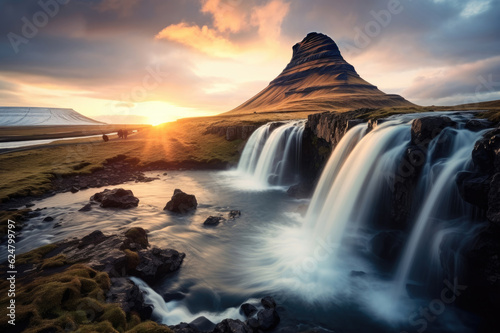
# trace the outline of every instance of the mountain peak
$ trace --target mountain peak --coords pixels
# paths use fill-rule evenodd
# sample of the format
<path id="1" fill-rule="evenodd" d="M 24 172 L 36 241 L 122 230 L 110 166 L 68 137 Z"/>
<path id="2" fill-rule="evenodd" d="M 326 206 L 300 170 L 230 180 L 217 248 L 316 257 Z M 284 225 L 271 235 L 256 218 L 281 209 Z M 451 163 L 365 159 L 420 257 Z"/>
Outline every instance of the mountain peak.
<path id="1" fill-rule="evenodd" d="M 402 106 L 410 106 L 414 105 L 398 95 L 385 94 L 375 86 L 364 80 L 359 76 L 354 67 L 344 60 L 336 43 L 329 36 L 319 33 L 311 32 L 302 41 L 294 45 L 292 59 L 280 75 L 270 82 L 268 87 L 242 105 L 229 113 L 284 111 L 318 111 L 347 110 L 367 107 L 372 108 Z"/>

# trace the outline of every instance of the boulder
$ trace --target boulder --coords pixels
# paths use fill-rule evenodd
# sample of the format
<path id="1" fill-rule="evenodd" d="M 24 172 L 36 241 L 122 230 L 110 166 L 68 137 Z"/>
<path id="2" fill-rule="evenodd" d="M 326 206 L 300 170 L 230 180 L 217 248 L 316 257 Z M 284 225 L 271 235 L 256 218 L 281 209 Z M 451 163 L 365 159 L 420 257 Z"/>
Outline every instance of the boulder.
<path id="1" fill-rule="evenodd" d="M 270 309 L 265 309 L 258 312 L 257 317 L 259 328 L 260 329 L 264 331 L 268 331 L 273 329 L 279 324 L 280 320 L 280 318 L 278 314 L 274 308 L 268 308 Z"/>
<path id="2" fill-rule="evenodd" d="M 453 121 L 448 117 L 441 116 L 432 116 L 428 117 L 418 118 L 413 121 L 411 129 L 411 140 L 412 144 L 417 145 L 423 147 L 427 147 L 431 141 L 441 133 L 444 128 L 451 127 L 456 127 L 457 123 Z"/>
<path id="3" fill-rule="evenodd" d="M 247 318 L 251 317 L 258 312 L 257 308 L 253 305 L 248 303 L 243 303 L 240 308 L 240 312 L 244 314 Z"/>
<path id="4" fill-rule="evenodd" d="M 225 319 L 217 325 L 216 326 L 212 333 L 250 333 L 252 332 L 249 327 L 245 325 L 246 324 L 239 320 L 228 319 Z"/>
<path id="5" fill-rule="evenodd" d="M 232 219 L 230 220 L 237 218 L 241 216 L 241 211 L 237 210 L 231 210 L 228 214 L 229 219 Z"/>
<path id="6" fill-rule="evenodd" d="M 147 233 L 145 229 L 138 227 L 133 227 L 126 231 L 125 234 L 126 239 L 125 239 L 121 248 L 122 250 L 126 249 L 130 249 L 135 250 L 140 248 L 145 249 L 149 246 L 149 243 Z"/>
<path id="7" fill-rule="evenodd" d="M 116 189 L 110 190 L 107 189 L 102 192 L 96 193 L 89 199 L 101 203 L 101 208 L 112 208 L 127 209 L 137 207 L 140 200 L 134 196 L 132 191 L 120 188 Z"/>
<path id="8" fill-rule="evenodd" d="M 490 184 L 490 189 L 488 193 L 488 204 L 487 217 L 489 221 L 497 226 L 500 226 L 500 172 L 494 175 L 492 180 Z"/>
<path id="9" fill-rule="evenodd" d="M 91 203 L 87 203 L 87 204 L 83 206 L 83 207 L 78 210 L 81 212 L 87 212 L 92 210 L 92 206 Z"/>
<path id="10" fill-rule="evenodd" d="M 497 129 L 488 133 L 480 140 L 476 141 L 472 154 L 472 158 L 475 166 L 479 171 L 487 173 L 491 173 L 495 171 L 495 170 L 500 171 L 500 129 Z"/>
<path id="11" fill-rule="evenodd" d="M 209 226 L 216 226 L 220 223 L 225 220 L 223 217 L 219 216 L 210 216 L 205 220 L 204 225 Z"/>
<path id="12" fill-rule="evenodd" d="M 111 278 L 111 285 L 109 290 L 106 295 L 106 301 L 109 303 L 117 303 L 127 314 L 134 312 L 138 314 L 142 320 L 149 320 L 151 317 L 153 309 L 152 305 L 145 304 L 145 302 L 143 294 L 139 287 L 134 284 L 129 278 Z"/>
<path id="13" fill-rule="evenodd" d="M 132 272 L 132 274 L 140 278 L 150 284 L 155 284 L 157 280 L 162 278 L 167 274 L 171 273 L 179 269 L 183 261 L 185 254 L 172 249 L 162 249 L 154 247 L 152 250 L 142 250 L 137 252 L 139 259 L 139 263 Z"/>
<path id="14" fill-rule="evenodd" d="M 483 209 L 488 209 L 488 204 L 490 188 L 490 177 L 487 175 L 471 172 L 459 172 L 456 177 L 456 181 L 459 192 L 462 198 L 467 202 Z"/>
<path id="15" fill-rule="evenodd" d="M 214 329 L 216 325 L 204 316 L 201 316 L 189 323 L 190 326 L 195 328 L 200 331 L 204 332 L 208 332 L 213 330 Z"/>
<path id="16" fill-rule="evenodd" d="M 275 309 L 276 307 L 276 303 L 274 299 L 270 296 L 267 296 L 261 299 L 261 303 L 265 309 Z"/>
<path id="17" fill-rule="evenodd" d="M 77 186 L 72 186 L 70 190 L 71 192 L 72 193 L 76 193 L 80 191 L 80 188 Z"/>
<path id="18" fill-rule="evenodd" d="M 486 129 L 490 127 L 491 127 L 492 124 L 488 121 L 487 120 L 471 119 L 466 123 L 465 128 L 471 131 L 478 132 Z"/>
<path id="19" fill-rule="evenodd" d="M 50 216 L 48 216 L 44 218 L 43 221 L 44 222 L 50 222 L 54 221 L 54 218 Z"/>
<path id="20" fill-rule="evenodd" d="M 170 211 L 183 214 L 191 211 L 196 209 L 198 204 L 195 196 L 188 194 L 184 193 L 181 189 L 175 189 L 174 193 L 170 201 L 166 205 L 164 209 Z"/>

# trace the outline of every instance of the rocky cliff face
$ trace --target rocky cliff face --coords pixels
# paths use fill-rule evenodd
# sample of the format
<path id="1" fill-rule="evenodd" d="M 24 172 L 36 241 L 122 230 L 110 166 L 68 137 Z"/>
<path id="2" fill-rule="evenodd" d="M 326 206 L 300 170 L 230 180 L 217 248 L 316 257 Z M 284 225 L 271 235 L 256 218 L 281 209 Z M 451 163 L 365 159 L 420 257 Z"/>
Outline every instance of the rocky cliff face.
<path id="1" fill-rule="evenodd" d="M 375 86 L 367 82 L 360 77 L 353 66 L 345 61 L 336 43 L 328 36 L 318 33 L 310 33 L 299 43 L 294 46 L 292 59 L 281 74 L 275 79 L 260 93 L 229 113 L 244 113 L 276 111 L 301 111 L 322 110 L 326 111 L 334 109 L 341 110 L 350 110 L 367 107 L 374 108 L 400 106 L 412 106 L 414 105 L 398 95 L 385 94 Z"/>

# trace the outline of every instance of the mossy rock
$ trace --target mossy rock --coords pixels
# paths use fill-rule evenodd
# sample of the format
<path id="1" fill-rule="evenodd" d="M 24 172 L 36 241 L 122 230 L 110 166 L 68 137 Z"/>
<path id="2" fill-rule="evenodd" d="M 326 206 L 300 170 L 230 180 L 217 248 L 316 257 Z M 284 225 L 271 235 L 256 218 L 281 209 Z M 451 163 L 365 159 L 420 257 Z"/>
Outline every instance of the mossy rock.
<path id="1" fill-rule="evenodd" d="M 132 270 L 136 268 L 139 264 L 140 261 L 138 253 L 132 251 L 128 249 L 125 249 L 124 252 L 126 256 L 126 265 L 128 270 Z"/>
<path id="2" fill-rule="evenodd" d="M 52 268 L 61 267 L 69 263 L 67 261 L 65 255 L 60 254 L 58 255 L 50 258 L 44 259 L 42 264 L 41 269 L 47 269 Z"/>
<path id="3" fill-rule="evenodd" d="M 99 321 L 105 321 L 110 322 L 113 327 L 120 332 L 122 332 L 126 329 L 127 325 L 126 315 L 124 311 L 117 305 L 112 304 L 114 305 L 109 305 L 105 310 L 103 315 L 99 318 Z"/>
<path id="4" fill-rule="evenodd" d="M 172 330 L 166 326 L 163 326 L 151 321 L 146 321 L 134 327 L 126 332 L 127 333 L 172 333 Z"/>
<path id="5" fill-rule="evenodd" d="M 42 258 L 43 258 L 50 252 L 57 248 L 57 245 L 53 244 L 50 244 L 43 246 L 23 254 L 19 255 L 16 259 L 16 263 L 17 265 L 26 264 L 37 264 L 41 262 Z"/>
<path id="6" fill-rule="evenodd" d="M 135 228 L 131 228 L 125 232 L 125 237 L 130 241 L 128 242 L 133 243 L 140 244 L 143 248 L 147 248 L 149 245 L 148 236 L 147 238 L 147 233 L 143 228 L 137 227 L 133 227 Z"/>

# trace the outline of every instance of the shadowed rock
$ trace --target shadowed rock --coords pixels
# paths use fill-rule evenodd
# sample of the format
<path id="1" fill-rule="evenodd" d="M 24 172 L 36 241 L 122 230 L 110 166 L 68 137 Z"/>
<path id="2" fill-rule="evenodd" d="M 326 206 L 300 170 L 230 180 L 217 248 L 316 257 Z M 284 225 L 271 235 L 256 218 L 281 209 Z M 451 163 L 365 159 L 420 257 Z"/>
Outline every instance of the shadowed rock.
<path id="1" fill-rule="evenodd" d="M 164 209 L 170 211 L 183 214 L 191 211 L 196 210 L 198 204 L 195 196 L 188 194 L 184 193 L 181 189 L 175 189 L 174 193 L 170 201 L 166 205 Z"/>
<path id="2" fill-rule="evenodd" d="M 102 208 L 114 208 L 127 209 L 137 207 L 140 200 L 134 196 L 132 191 L 120 188 L 111 190 L 107 189 L 102 192 L 96 193 L 89 199 L 100 203 Z"/>

